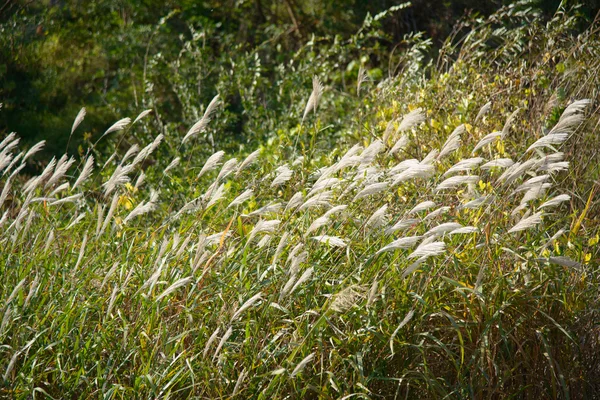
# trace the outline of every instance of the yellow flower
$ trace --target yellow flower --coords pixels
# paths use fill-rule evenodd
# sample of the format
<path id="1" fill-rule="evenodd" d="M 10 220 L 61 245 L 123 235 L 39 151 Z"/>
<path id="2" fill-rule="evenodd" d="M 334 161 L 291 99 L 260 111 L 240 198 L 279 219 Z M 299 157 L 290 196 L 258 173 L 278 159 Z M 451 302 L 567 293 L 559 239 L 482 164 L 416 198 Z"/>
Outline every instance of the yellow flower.
<path id="1" fill-rule="evenodd" d="M 593 246 L 597 244 L 598 243 L 600 238 L 598 234 L 596 234 L 596 235 L 588 240 L 588 244 L 589 246 Z"/>

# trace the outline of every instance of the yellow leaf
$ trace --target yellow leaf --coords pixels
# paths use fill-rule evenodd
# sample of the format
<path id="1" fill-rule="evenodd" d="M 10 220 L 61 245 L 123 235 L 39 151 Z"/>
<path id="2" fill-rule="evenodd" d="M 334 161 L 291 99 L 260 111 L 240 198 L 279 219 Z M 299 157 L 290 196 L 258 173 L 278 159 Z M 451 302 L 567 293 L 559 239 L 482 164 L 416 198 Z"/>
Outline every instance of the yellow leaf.
<path id="1" fill-rule="evenodd" d="M 504 144 L 502 140 L 498 140 L 496 143 L 496 148 L 499 154 L 501 155 L 505 155 L 505 149 Z"/>
<path id="2" fill-rule="evenodd" d="M 126 208 L 124 209 L 130 210 L 133 208 L 134 202 L 133 204 L 133 200 L 130 196 L 126 195 L 122 195 L 119 197 L 118 204 L 123 206 Z"/>

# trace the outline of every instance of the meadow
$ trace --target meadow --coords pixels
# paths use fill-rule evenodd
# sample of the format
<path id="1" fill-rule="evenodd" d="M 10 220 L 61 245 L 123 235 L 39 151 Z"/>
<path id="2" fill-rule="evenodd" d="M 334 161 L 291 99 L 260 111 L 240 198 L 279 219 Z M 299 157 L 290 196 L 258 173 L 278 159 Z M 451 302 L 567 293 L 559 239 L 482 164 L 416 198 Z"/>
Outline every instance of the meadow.
<path id="1" fill-rule="evenodd" d="M 217 91 L 194 111 L 198 122 L 159 124 L 155 108 L 105 124 L 106 129 L 76 153 L 48 159 L 37 158 L 46 143 L 22 147 L 17 131 L 0 139 L 0 397 L 17 399 L 72 398 L 262 398 L 428 398 L 485 399 L 508 398 L 595 398 L 600 391 L 600 297 L 598 187 L 600 37 L 596 21 L 578 34 L 576 10 L 559 9 L 552 19 L 543 22 L 531 11 L 506 6 L 490 17 L 469 21 L 469 33 L 457 29 L 432 60 L 422 55 L 431 42 L 421 35 L 407 37 L 386 77 L 359 61 L 351 66 L 342 84 L 334 62 L 339 43 L 282 72 L 280 86 L 293 93 L 282 117 L 265 111 L 251 123 L 265 131 L 253 145 L 220 147 L 219 128 L 227 105 Z M 88 112 L 82 108 L 66 136 L 79 135 Z"/>

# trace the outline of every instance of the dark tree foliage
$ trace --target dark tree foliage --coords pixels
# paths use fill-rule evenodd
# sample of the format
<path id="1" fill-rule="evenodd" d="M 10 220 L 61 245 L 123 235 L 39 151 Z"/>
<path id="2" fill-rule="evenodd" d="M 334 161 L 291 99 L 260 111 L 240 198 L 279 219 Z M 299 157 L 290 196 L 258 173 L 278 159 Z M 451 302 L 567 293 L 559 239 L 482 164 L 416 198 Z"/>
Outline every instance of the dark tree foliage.
<path id="1" fill-rule="evenodd" d="M 0 103 L 4 104 L 0 117 L 0 136 L 7 134 L 9 126 L 28 142 L 47 139 L 46 154 L 58 154 L 66 148 L 73 119 L 81 107 L 86 106 L 88 114 L 80 133 L 71 139 L 69 152 L 75 152 L 82 141 L 99 137 L 114 120 L 127 116 L 134 117 L 143 109 L 155 108 L 155 119 L 179 123 L 168 128 L 184 131 L 187 123 L 192 123 L 198 112 L 191 107 L 207 104 L 217 91 L 226 102 L 227 117 L 221 125 L 223 136 L 236 142 L 251 140 L 250 111 L 246 100 L 251 94 L 262 109 L 267 107 L 275 112 L 286 112 L 291 98 L 275 94 L 282 65 L 287 66 L 307 43 L 343 43 L 362 29 L 365 19 L 406 2 L 398 0 L 345 0 L 310 2 L 295 0 L 183 0 L 143 0 L 137 1 L 115 0 L 3 0 L 0 4 Z M 378 23 L 379 34 L 361 37 L 367 64 L 387 72 L 389 54 L 407 34 L 424 31 L 439 46 L 452 31 L 458 19 L 467 15 L 488 15 L 506 2 L 501 0 L 486 1 L 472 0 L 412 0 L 412 5 L 390 13 Z M 558 0 L 533 2 L 549 15 L 555 10 Z M 345 69 L 354 54 L 344 54 L 332 67 Z M 597 7 L 596 0 L 590 0 L 585 11 L 591 16 Z M 303 56 L 314 57 L 309 51 Z"/>

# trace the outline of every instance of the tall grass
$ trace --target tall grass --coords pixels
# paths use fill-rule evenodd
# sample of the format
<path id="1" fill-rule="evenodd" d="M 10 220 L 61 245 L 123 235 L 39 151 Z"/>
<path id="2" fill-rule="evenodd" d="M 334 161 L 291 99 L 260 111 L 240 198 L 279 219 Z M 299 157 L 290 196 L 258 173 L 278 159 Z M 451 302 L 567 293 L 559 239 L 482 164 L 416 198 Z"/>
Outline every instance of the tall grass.
<path id="1" fill-rule="evenodd" d="M 598 387 L 598 284 L 597 249 L 598 227 L 593 218 L 595 187 L 589 184 L 597 170 L 582 171 L 591 150 L 576 151 L 596 132 L 597 93 L 577 82 L 587 70 L 579 65 L 580 58 L 599 49 L 599 40 L 590 36 L 537 44 L 529 62 L 521 65 L 524 28 L 519 25 L 502 37 L 490 30 L 497 15 L 477 26 L 478 36 L 467 36 L 458 52 L 449 41 L 442 56 L 456 55 L 451 71 L 439 65 L 428 79 L 398 76 L 371 89 L 363 73 L 356 87 L 363 95 L 361 110 L 350 117 L 343 140 L 328 143 L 320 130 L 331 96 L 316 76 L 306 90 L 307 103 L 296 105 L 298 121 L 311 135 L 286 136 L 240 160 L 219 151 L 202 160 L 190 155 L 187 143 L 210 128 L 210 120 L 219 118 L 218 96 L 177 146 L 166 146 L 175 138 L 158 135 L 154 141 L 130 148 L 103 163 L 93 148 L 77 162 L 67 155 L 47 163 L 39 175 L 27 177 L 21 171 L 32 154 L 19 152 L 19 138 L 13 134 L 0 143 L 1 204 L 0 366 L 2 396 L 14 398 L 186 398 L 280 398 L 284 397 L 363 398 L 590 398 Z M 540 47 L 562 56 L 577 81 L 558 73 L 554 84 L 513 82 L 537 79 L 550 61 Z M 546 108 L 540 105 L 556 86 L 571 92 Z M 105 132 L 133 129 L 126 117 Z M 487 34 L 501 43 L 488 49 Z M 80 111 L 73 126 L 74 131 L 86 114 Z M 520 18 L 503 9 L 504 18 Z"/>

